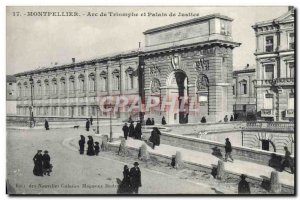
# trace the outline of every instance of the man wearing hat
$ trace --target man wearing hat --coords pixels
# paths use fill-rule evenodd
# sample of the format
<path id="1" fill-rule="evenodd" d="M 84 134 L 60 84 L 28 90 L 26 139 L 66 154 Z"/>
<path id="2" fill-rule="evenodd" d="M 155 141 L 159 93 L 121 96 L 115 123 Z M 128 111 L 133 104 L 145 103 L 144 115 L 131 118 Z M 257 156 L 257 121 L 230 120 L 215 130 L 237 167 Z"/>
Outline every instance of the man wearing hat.
<path id="1" fill-rule="evenodd" d="M 138 194 L 138 188 L 142 186 L 141 183 L 141 172 L 138 166 L 139 164 L 138 162 L 134 162 L 134 167 L 131 168 L 130 172 L 130 176 L 132 187 L 132 189 L 133 193 Z"/>
<path id="2" fill-rule="evenodd" d="M 226 138 L 225 147 L 225 161 L 226 163 L 229 156 L 233 163 L 234 160 L 231 155 L 232 150 L 231 141 L 230 143 L 229 138 Z"/>
<path id="3" fill-rule="evenodd" d="M 244 179 L 246 179 L 246 175 L 242 174 L 241 175 L 241 180 L 238 185 L 238 194 L 248 194 L 252 193 L 250 192 L 250 188 L 249 183 Z"/>
<path id="4" fill-rule="evenodd" d="M 47 150 L 45 150 L 43 156 L 43 175 L 46 175 L 50 176 L 51 169 L 52 167 L 50 163 L 50 157 Z"/>

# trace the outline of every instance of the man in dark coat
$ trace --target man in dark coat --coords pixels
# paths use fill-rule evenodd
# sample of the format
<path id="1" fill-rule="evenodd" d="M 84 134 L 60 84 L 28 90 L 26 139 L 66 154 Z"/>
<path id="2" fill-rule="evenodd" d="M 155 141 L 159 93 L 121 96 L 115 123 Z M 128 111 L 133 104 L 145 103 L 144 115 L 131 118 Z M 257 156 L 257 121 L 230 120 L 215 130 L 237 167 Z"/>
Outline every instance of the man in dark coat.
<path id="1" fill-rule="evenodd" d="M 139 187 L 143 186 L 141 184 L 141 172 L 138 166 L 139 164 L 138 162 L 134 162 L 134 167 L 131 168 L 130 173 L 131 184 L 133 193 L 138 194 Z"/>
<path id="2" fill-rule="evenodd" d="M 50 157 L 47 150 L 45 150 L 43 156 L 43 175 L 47 175 L 50 176 L 50 172 L 52 171 L 52 165 L 50 163 Z"/>
<path id="3" fill-rule="evenodd" d="M 86 138 L 82 135 L 80 135 L 81 138 L 78 143 L 79 143 L 80 150 L 79 148 L 79 150 L 80 154 L 84 154 L 85 139 Z"/>
<path id="4" fill-rule="evenodd" d="M 238 185 L 238 194 L 248 194 L 252 193 L 250 192 L 250 188 L 249 183 L 245 180 L 246 178 L 247 177 L 243 174 L 241 174 L 241 180 Z"/>
<path id="5" fill-rule="evenodd" d="M 86 131 L 89 131 L 90 125 L 89 119 L 86 119 Z"/>
<path id="6" fill-rule="evenodd" d="M 43 176 L 43 155 L 41 154 L 42 150 L 38 150 L 36 155 L 33 157 L 34 165 L 33 174 L 37 176 Z"/>
<path id="7" fill-rule="evenodd" d="M 129 129 L 129 137 L 134 137 L 134 124 L 133 120 L 130 124 Z"/>
<path id="8" fill-rule="evenodd" d="M 187 113 L 185 117 L 185 119 L 186 120 L 183 122 L 187 124 L 189 120 L 188 117 L 189 119 L 189 113 Z"/>
<path id="9" fill-rule="evenodd" d="M 150 135 L 149 141 L 153 143 L 153 149 L 155 149 L 155 146 L 159 146 L 160 144 L 160 136 L 161 134 L 158 128 L 156 127 L 154 127 L 152 132 L 151 133 L 151 137 Z"/>
<path id="10" fill-rule="evenodd" d="M 138 122 L 135 128 L 134 133 L 135 139 L 141 139 L 142 132 L 141 128 L 141 124 L 142 123 Z"/>
<path id="11" fill-rule="evenodd" d="M 91 115 L 90 120 L 90 125 L 93 125 L 93 117 Z"/>
<path id="12" fill-rule="evenodd" d="M 95 154 L 97 157 L 100 151 L 100 149 L 99 142 L 95 142 L 94 148 L 95 150 Z"/>
<path id="13" fill-rule="evenodd" d="M 45 129 L 48 130 L 49 130 L 49 124 L 47 120 L 45 118 Z"/>
<path id="14" fill-rule="evenodd" d="M 291 159 L 291 154 L 287 147 L 285 146 L 284 148 L 285 152 L 285 156 L 282 163 L 281 167 L 281 171 L 283 171 L 285 167 L 290 167 L 292 175 L 294 172 L 294 165 L 292 157 Z"/>
<path id="15" fill-rule="evenodd" d="M 151 119 L 149 117 L 146 121 L 146 125 L 152 125 Z"/>
<path id="16" fill-rule="evenodd" d="M 164 115 L 162 118 L 162 125 L 166 125 L 166 121 Z"/>
<path id="17" fill-rule="evenodd" d="M 225 147 L 225 162 L 227 162 L 228 156 L 232 161 L 233 163 L 234 160 L 231 155 L 232 150 L 231 141 L 230 143 L 229 138 L 226 138 Z"/>
<path id="18" fill-rule="evenodd" d="M 128 136 L 129 130 L 129 126 L 128 128 L 127 124 L 126 122 L 122 129 L 123 131 L 124 137 L 126 141 Z"/>
<path id="19" fill-rule="evenodd" d="M 155 125 L 154 117 L 153 119 L 152 117 L 151 124 L 151 125 Z"/>

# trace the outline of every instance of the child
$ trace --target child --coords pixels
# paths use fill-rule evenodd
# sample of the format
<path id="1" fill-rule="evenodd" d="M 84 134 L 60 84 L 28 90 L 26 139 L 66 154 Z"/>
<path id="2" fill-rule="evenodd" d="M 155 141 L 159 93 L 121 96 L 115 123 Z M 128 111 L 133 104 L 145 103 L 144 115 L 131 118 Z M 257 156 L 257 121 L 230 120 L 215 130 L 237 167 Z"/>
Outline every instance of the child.
<path id="1" fill-rule="evenodd" d="M 97 157 L 100 151 L 99 142 L 95 142 L 95 146 L 94 147 L 96 156 L 97 154 Z"/>

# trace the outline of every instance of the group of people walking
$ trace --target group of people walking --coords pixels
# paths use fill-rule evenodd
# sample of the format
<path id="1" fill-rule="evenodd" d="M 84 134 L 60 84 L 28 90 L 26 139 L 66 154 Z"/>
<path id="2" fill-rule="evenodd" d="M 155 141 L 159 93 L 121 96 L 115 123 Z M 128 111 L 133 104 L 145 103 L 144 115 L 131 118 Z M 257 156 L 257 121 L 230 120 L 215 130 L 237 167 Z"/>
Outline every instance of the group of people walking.
<path id="1" fill-rule="evenodd" d="M 88 138 L 87 145 L 88 145 L 86 154 L 89 156 L 91 156 L 98 155 L 100 151 L 100 149 L 99 142 L 94 142 L 93 138 L 92 136 L 88 136 Z M 81 138 L 78 143 L 79 143 L 79 151 L 81 155 L 84 154 L 85 146 L 85 137 L 82 135 L 80 135 Z"/>
<path id="2" fill-rule="evenodd" d="M 126 165 L 124 165 L 123 175 L 123 179 L 119 185 L 117 192 L 119 194 L 138 194 L 139 188 L 140 187 L 142 186 L 141 181 L 141 173 L 138 162 L 134 162 L 133 166 L 129 171 L 129 167 Z"/>
<path id="3" fill-rule="evenodd" d="M 132 120 L 130 124 L 129 127 L 128 127 L 127 123 L 125 123 L 122 129 L 123 131 L 125 140 L 127 140 L 128 137 L 131 137 L 132 138 L 141 140 L 142 134 L 142 127 L 140 122 L 137 122 L 136 126 L 134 126 L 134 122 Z"/>
<path id="4" fill-rule="evenodd" d="M 42 154 L 42 150 L 38 150 L 36 154 L 33 158 L 34 163 L 33 174 L 36 176 L 42 176 L 46 175 L 50 176 L 50 174 L 52 171 L 52 164 L 50 162 L 50 157 L 47 150 L 44 151 L 44 154 Z"/>

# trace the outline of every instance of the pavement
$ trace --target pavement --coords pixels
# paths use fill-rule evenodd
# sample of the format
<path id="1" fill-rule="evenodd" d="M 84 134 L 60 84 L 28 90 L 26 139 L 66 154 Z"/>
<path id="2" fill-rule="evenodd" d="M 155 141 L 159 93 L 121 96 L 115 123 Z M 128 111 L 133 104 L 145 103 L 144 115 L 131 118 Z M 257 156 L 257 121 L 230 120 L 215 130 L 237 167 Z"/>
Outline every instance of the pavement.
<path id="1" fill-rule="evenodd" d="M 194 163 L 200 165 L 211 168 L 217 165 L 219 158 L 208 153 L 201 152 L 163 144 L 160 144 L 160 146 L 156 146 L 154 150 L 151 147 L 147 146 L 148 152 L 170 157 L 176 154 L 176 151 L 180 151 L 182 156 L 182 160 L 190 163 Z M 250 177 L 255 177 L 253 178 L 261 179 L 270 178 L 271 174 L 275 169 L 271 167 L 254 163 L 235 159 L 233 162 L 228 161 L 224 163 L 225 170 L 234 174 L 245 174 Z M 294 187 L 294 175 L 288 172 L 284 171 L 279 173 L 279 182 L 286 185 Z M 131 139 L 133 138 L 129 138 L 126 142 L 127 146 L 137 149 L 140 148 L 144 141 L 137 140 Z M 113 142 L 111 143 L 115 145 L 120 145 L 120 140 Z"/>
<path id="2" fill-rule="evenodd" d="M 122 171 L 125 164 L 131 167 L 133 162 L 123 162 L 111 158 L 103 152 L 98 156 L 79 155 L 78 148 L 68 148 L 71 141 L 75 141 L 78 145 L 79 135 L 86 135 L 90 134 L 94 136 L 95 140 L 101 139 L 91 132 L 87 132 L 83 128 L 79 129 L 52 129 L 48 131 L 35 129 L 25 130 L 7 130 L 7 177 L 9 193 L 22 194 L 116 194 L 116 178 L 122 179 Z M 175 176 L 163 173 L 141 165 L 142 177 L 142 186 L 140 189 L 140 194 L 231 194 L 237 192 L 229 190 L 216 188 L 206 184 L 188 180 Z M 32 171 L 33 167 L 33 163 L 32 159 L 38 149 L 44 150 L 48 150 L 51 157 L 51 162 L 53 165 L 53 171 L 50 176 L 38 177 L 33 175 Z M 108 130 L 107 126 L 100 129 L 103 132 Z"/>

